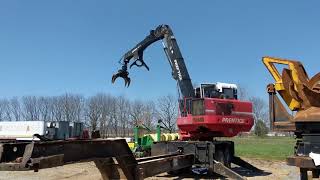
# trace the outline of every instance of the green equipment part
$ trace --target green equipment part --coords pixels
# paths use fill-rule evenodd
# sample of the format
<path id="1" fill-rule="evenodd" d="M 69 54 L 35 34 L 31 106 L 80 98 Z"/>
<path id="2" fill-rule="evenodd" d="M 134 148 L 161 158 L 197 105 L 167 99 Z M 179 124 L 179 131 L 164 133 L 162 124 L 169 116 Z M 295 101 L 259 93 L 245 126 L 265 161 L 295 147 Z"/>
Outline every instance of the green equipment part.
<path id="1" fill-rule="evenodd" d="M 150 133 L 152 132 L 150 128 L 142 124 L 143 125 L 135 126 L 134 129 L 134 146 L 131 146 L 131 148 L 134 152 L 139 154 L 139 155 L 137 156 L 144 156 L 149 154 L 151 150 L 151 147 L 154 142 L 164 141 L 177 140 L 179 137 L 178 133 L 161 133 L 161 129 L 166 129 L 166 128 L 161 126 L 161 121 L 159 120 L 157 125 L 156 128 L 156 133 Z M 144 152 L 142 155 L 138 153 L 141 153 Z M 146 132 L 148 133 L 143 133 Z"/>

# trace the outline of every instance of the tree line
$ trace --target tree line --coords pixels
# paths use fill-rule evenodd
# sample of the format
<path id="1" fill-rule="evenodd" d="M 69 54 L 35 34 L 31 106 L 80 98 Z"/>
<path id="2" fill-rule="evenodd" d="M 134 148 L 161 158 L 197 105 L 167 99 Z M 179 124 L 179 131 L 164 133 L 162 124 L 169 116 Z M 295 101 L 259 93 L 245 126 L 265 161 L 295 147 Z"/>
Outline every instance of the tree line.
<path id="1" fill-rule="evenodd" d="M 238 96 L 240 100 L 246 100 L 252 102 L 253 106 L 254 125 L 253 130 L 254 134 L 258 136 L 264 136 L 268 133 L 270 125 L 269 116 L 269 108 L 267 102 L 263 99 L 259 97 L 255 96 L 250 96 L 248 92 L 244 87 L 240 86 L 238 86 Z"/>
<path id="2" fill-rule="evenodd" d="M 67 93 L 59 96 L 30 96 L 7 98 L 0 99 L 0 121 L 34 121 L 38 120 L 45 121 L 58 121 L 79 122 L 83 122 L 89 130 L 100 130 L 101 136 L 127 136 L 131 134 L 134 126 L 144 124 L 145 126 L 153 128 L 158 120 L 161 119 L 165 126 L 169 128 L 169 131 L 175 131 L 176 127 L 177 109 L 177 100 L 173 95 L 168 95 L 160 97 L 156 100 L 152 101 L 130 100 L 124 96 L 115 96 L 103 93 L 99 93 L 93 96 L 87 97 L 80 95 Z"/>
<path id="3" fill-rule="evenodd" d="M 172 95 L 162 96 L 155 100 L 151 101 L 131 100 L 124 96 L 115 96 L 104 93 L 99 93 L 93 96 L 85 97 L 81 95 L 68 93 L 58 96 L 30 96 L 7 98 L 0 99 L 0 121 L 34 121 L 38 120 L 45 121 L 56 121 L 83 122 L 90 131 L 99 129 L 102 136 L 128 136 L 132 134 L 134 126 L 143 124 L 153 129 L 160 118 L 168 131 L 172 132 L 176 130 L 176 121 L 178 108 L 177 104 L 178 98 Z M 267 103 L 261 98 L 253 96 L 249 96 L 245 88 L 238 86 L 238 99 L 250 101 L 253 103 L 253 111 L 255 122 L 254 132 L 258 135 L 262 135 L 267 133 L 269 124 L 268 109 Z"/>

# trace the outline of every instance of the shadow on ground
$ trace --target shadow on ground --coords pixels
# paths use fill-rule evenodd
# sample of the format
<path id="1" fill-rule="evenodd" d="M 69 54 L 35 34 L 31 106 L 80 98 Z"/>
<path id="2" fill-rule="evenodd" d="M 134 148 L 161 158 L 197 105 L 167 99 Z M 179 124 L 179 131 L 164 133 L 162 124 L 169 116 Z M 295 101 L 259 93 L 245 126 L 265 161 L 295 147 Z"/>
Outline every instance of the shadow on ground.
<path id="1" fill-rule="evenodd" d="M 212 174 L 200 175 L 190 172 L 189 173 L 185 173 L 177 175 L 175 175 L 167 174 L 167 173 L 155 176 L 156 177 L 162 178 L 166 178 L 174 180 L 186 179 L 187 178 L 199 180 L 202 179 L 216 179 L 224 177 L 217 174 Z M 232 169 L 240 175 L 246 177 L 261 177 L 269 175 L 273 173 L 262 171 L 256 172 L 248 170 L 244 168 L 240 167 L 233 167 Z"/>
<path id="2" fill-rule="evenodd" d="M 235 167 L 231 169 L 233 170 L 239 174 L 239 175 L 247 177 L 252 177 L 267 176 L 271 174 L 272 174 L 272 173 L 261 170 L 262 171 L 251 171 L 246 169 L 242 167 Z"/>

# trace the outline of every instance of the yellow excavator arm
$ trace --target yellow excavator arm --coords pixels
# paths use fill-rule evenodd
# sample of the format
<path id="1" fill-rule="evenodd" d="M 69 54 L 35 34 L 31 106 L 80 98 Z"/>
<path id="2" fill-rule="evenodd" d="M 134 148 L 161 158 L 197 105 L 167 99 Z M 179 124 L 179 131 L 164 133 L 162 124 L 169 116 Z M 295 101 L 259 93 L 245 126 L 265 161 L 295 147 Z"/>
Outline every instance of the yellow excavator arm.
<path id="1" fill-rule="evenodd" d="M 303 79 L 307 80 L 309 79 L 302 65 L 299 61 L 295 61 L 277 58 L 269 57 L 263 57 L 263 62 L 264 64 L 267 68 L 272 76 L 275 80 L 274 86 L 275 90 L 279 93 L 288 106 L 290 110 L 297 110 L 301 108 L 301 100 L 296 96 L 296 92 L 294 95 L 293 93 L 297 91 L 298 91 L 296 85 L 299 84 L 304 83 L 299 76 L 304 76 Z M 287 65 L 289 69 L 284 69 L 284 71 L 282 72 L 288 72 L 287 70 L 291 71 L 292 83 L 293 84 L 289 84 L 283 80 L 283 74 L 285 73 L 280 74 L 275 64 Z M 286 88 L 285 85 L 290 85 Z M 289 74 L 285 74 L 284 76 L 286 76 Z M 290 88 L 292 89 L 290 94 Z"/>
<path id="2" fill-rule="evenodd" d="M 301 62 L 297 61 L 290 60 L 270 57 L 263 57 L 263 62 L 275 80 L 274 86 L 275 90 L 279 93 L 290 109 L 296 111 L 307 109 L 311 107 L 320 107 L 320 73 L 317 74 L 310 79 L 303 66 Z M 283 68 L 282 74 L 280 74 L 275 65 L 276 64 L 287 65 L 287 68 Z"/>
<path id="3" fill-rule="evenodd" d="M 264 64 L 276 82 L 267 86 L 269 95 L 270 119 L 274 125 L 276 125 L 285 121 L 293 122 L 310 121 L 320 121 L 320 73 L 317 74 L 310 79 L 303 66 L 301 62 L 297 61 L 277 58 L 271 57 L 263 57 L 262 60 Z M 290 110 L 298 112 L 294 116 L 290 115 L 276 94 L 278 93 L 280 95 Z M 282 65 L 287 66 L 280 68 L 276 65 Z M 287 124 L 286 127 L 287 128 L 293 124 Z M 282 70 L 281 74 L 278 69 Z M 281 122 L 277 121 L 280 120 Z"/>

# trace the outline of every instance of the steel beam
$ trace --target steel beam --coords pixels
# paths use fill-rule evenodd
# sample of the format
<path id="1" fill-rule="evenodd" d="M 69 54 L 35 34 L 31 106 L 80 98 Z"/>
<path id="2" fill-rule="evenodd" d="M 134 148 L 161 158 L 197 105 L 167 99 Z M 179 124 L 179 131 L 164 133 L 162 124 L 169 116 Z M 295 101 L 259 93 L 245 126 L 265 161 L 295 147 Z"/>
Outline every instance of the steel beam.
<path id="1" fill-rule="evenodd" d="M 173 171 L 185 168 L 190 167 L 194 164 L 194 155 L 192 154 L 188 154 L 186 155 L 179 155 L 163 158 L 154 159 L 146 161 L 139 162 L 138 167 L 140 174 L 140 178 L 144 178 L 153 176 L 162 173 L 166 172 Z"/>
<path id="2" fill-rule="evenodd" d="M 296 166 L 300 168 L 311 169 L 317 169 L 317 168 L 314 163 L 312 158 L 305 156 L 292 156 L 287 158 L 287 164 L 291 166 Z"/>
<path id="3" fill-rule="evenodd" d="M 162 155 L 136 159 L 129 148 L 125 140 L 74 140 L 70 141 L 59 141 L 43 142 L 21 143 L 4 143 L 0 144 L 0 170 L 18 171 L 31 170 L 37 171 L 44 168 L 49 168 L 63 165 L 67 163 L 73 163 L 81 161 L 94 161 L 101 174 L 104 179 L 127 179 L 131 180 L 142 179 L 161 173 L 180 169 L 190 167 L 194 164 L 194 155 L 177 153 Z"/>
<path id="4" fill-rule="evenodd" d="M 99 158 L 106 158 L 110 157 L 127 156 L 132 158 L 130 159 L 135 159 L 125 140 L 83 140 L 61 141 L 40 142 L 24 143 L 5 143 L 1 144 L 0 149 L 0 170 L 21 170 L 32 169 L 36 170 L 39 168 L 48 168 L 53 167 L 67 163 L 79 161 L 90 161 L 90 159 Z"/>
<path id="5" fill-rule="evenodd" d="M 194 163 L 194 157 L 191 153 L 187 155 L 168 155 L 166 158 L 165 156 L 153 157 L 149 159 L 138 160 L 138 164 L 134 168 L 129 171 L 129 175 L 124 172 L 126 168 L 130 167 L 130 164 L 120 164 L 118 159 L 114 158 L 98 159 L 94 160 L 95 163 L 102 175 L 103 179 L 143 179 L 149 177 L 166 172 L 171 171 L 178 170 L 184 168 L 191 167 Z"/>

